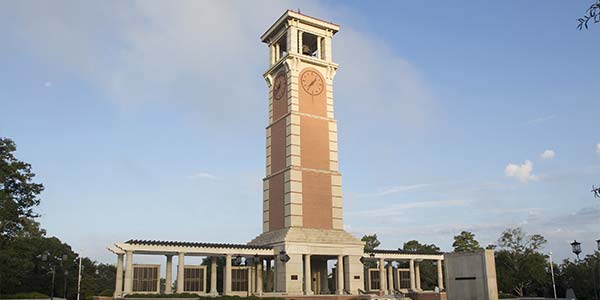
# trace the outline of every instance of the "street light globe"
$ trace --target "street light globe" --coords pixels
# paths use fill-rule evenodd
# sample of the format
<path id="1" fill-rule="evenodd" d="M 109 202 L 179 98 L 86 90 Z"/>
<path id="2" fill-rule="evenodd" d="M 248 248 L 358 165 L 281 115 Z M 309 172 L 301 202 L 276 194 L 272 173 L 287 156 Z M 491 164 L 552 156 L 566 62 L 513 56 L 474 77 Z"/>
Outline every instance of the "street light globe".
<path id="1" fill-rule="evenodd" d="M 571 244 L 572 248 L 572 252 L 578 256 L 582 251 L 581 250 L 581 243 L 580 243 L 575 240 Z"/>

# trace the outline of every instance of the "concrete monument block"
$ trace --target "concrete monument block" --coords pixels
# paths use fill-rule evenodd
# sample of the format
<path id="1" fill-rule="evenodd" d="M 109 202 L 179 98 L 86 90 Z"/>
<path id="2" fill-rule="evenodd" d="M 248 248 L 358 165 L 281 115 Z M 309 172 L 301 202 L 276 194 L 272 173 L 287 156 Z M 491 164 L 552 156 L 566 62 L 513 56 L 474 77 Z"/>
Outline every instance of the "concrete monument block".
<path id="1" fill-rule="evenodd" d="M 480 250 L 482 251 L 470 252 L 450 253 L 444 254 L 445 271 L 447 283 L 447 300 L 497 300 L 498 296 L 494 252 L 493 250 Z"/>

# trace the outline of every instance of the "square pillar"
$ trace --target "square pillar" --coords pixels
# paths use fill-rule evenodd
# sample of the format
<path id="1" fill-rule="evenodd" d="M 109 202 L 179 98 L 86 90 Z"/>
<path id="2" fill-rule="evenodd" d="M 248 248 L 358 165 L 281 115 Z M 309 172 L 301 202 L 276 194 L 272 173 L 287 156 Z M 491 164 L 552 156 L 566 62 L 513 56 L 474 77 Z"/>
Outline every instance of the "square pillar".
<path id="1" fill-rule="evenodd" d="M 414 291 L 418 291 L 416 290 L 415 281 L 415 263 L 414 259 L 410 259 L 409 262 L 410 281 L 410 290 L 414 292 Z"/>
<path id="2" fill-rule="evenodd" d="M 225 267 L 223 275 L 223 294 L 226 295 L 231 295 L 232 289 L 232 281 L 231 283 L 232 275 L 232 257 L 231 253 L 226 255 Z"/>
<path id="3" fill-rule="evenodd" d="M 371 291 L 371 285 L 370 270 L 368 264 L 363 266 L 364 271 L 365 285 L 365 290 L 367 291 Z"/>
<path id="4" fill-rule="evenodd" d="M 123 254 L 117 254 L 116 278 L 114 297 L 115 298 L 124 296 L 123 295 Z"/>
<path id="5" fill-rule="evenodd" d="M 388 262 L 387 268 L 387 272 L 386 277 L 387 275 L 387 288 L 388 294 L 393 294 L 394 290 L 393 277 L 393 269 L 392 262 Z"/>
<path id="6" fill-rule="evenodd" d="M 361 261 L 362 255 L 359 256 L 355 255 L 348 255 L 344 257 L 344 289 L 347 294 L 357 295 L 359 294 L 359 290 L 364 291 L 365 289 L 364 278 L 365 280 L 364 266 Z"/>
<path id="7" fill-rule="evenodd" d="M 261 258 L 260 257 L 258 263 L 256 266 L 256 294 L 260 296 L 262 296 L 263 288 L 263 259 Z"/>
<path id="8" fill-rule="evenodd" d="M 131 251 L 127 251 L 125 255 L 125 272 L 124 287 L 124 291 L 123 295 L 131 294 L 132 293 L 133 283 L 133 252 Z"/>
<path id="9" fill-rule="evenodd" d="M 184 278 L 185 258 L 185 253 L 181 252 L 178 255 L 178 259 L 177 280 L 177 287 L 176 289 L 177 293 L 184 293 Z"/>
<path id="10" fill-rule="evenodd" d="M 422 291 L 421 286 L 420 269 L 420 261 L 417 261 L 415 265 L 415 282 L 416 290 L 418 291 Z"/>
<path id="11" fill-rule="evenodd" d="M 442 267 L 442 260 L 438 260 L 437 263 L 438 284 L 438 287 L 440 291 L 443 291 L 444 289 L 444 285 Z"/>
<path id="12" fill-rule="evenodd" d="M 313 294 L 312 287 L 312 283 L 311 262 L 311 256 L 310 254 L 306 254 L 305 256 L 304 254 L 304 294 L 307 295 L 311 295 Z"/>
<path id="13" fill-rule="evenodd" d="M 213 256 L 212 258 L 211 256 L 211 264 L 210 291 L 210 295 L 213 296 L 218 296 L 217 285 L 217 257 Z"/>
<path id="14" fill-rule="evenodd" d="M 166 255 L 166 265 L 165 284 L 165 289 L 164 293 L 167 294 L 172 294 L 172 260 L 173 256 L 171 255 Z"/>
<path id="15" fill-rule="evenodd" d="M 343 256 L 339 255 L 337 259 L 336 277 L 337 281 L 336 286 L 336 292 L 339 296 L 340 295 L 344 294 L 344 269 Z"/>
<path id="16" fill-rule="evenodd" d="M 379 271 L 380 279 L 379 277 L 380 285 L 380 291 L 385 293 L 386 289 L 385 262 L 383 258 L 380 258 L 379 261 Z"/>

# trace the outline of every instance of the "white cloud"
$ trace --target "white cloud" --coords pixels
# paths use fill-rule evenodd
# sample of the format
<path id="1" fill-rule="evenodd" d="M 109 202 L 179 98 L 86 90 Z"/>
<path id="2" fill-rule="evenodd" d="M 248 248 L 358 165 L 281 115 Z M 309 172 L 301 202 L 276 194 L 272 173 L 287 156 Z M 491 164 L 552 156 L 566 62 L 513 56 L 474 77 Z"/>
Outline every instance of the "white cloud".
<path id="1" fill-rule="evenodd" d="M 545 160 L 547 159 L 551 159 L 555 157 L 555 151 L 551 150 L 546 150 L 540 155 L 541 159 Z"/>
<path id="2" fill-rule="evenodd" d="M 202 179 L 217 180 L 218 178 L 218 177 L 212 174 L 204 172 L 198 172 L 188 177 L 191 179 Z"/>
<path id="3" fill-rule="evenodd" d="M 392 205 L 389 205 L 384 208 L 379 209 L 365 210 L 353 212 L 348 213 L 349 216 L 372 217 L 395 216 L 401 215 L 405 214 L 407 210 L 413 209 L 430 208 L 451 207 L 462 206 L 466 206 L 472 201 L 457 199 L 459 200 L 452 199 L 450 200 L 422 201 L 411 202 Z"/>
<path id="4" fill-rule="evenodd" d="M 419 190 L 424 188 L 427 187 L 431 186 L 431 184 L 413 184 L 415 185 L 399 186 L 391 187 L 379 190 L 379 191 L 375 193 L 359 195 L 362 196 L 373 197 L 384 196 L 397 193 L 404 192 Z"/>
<path id="5" fill-rule="evenodd" d="M 523 164 L 519 165 L 510 163 L 506 166 L 505 171 L 505 175 L 508 177 L 514 177 L 524 184 L 530 181 L 534 181 L 539 180 L 537 176 L 532 174 L 533 168 L 533 164 L 530 160 L 526 160 Z"/>
<path id="6" fill-rule="evenodd" d="M 12 3 L 10 7 L 0 11 L 0 19 L 7 18 L 13 19 L 11 31 L 14 43 L 56 68 L 74 74 L 97 89 L 108 99 L 121 106 L 134 107 L 142 102 L 165 102 L 182 108 L 193 122 L 233 132 L 227 126 L 247 128 L 263 119 L 267 98 L 267 88 L 261 75 L 267 68 L 268 48 L 257 39 L 292 3 L 283 1 L 269 2 L 255 10 L 255 3 L 240 1 L 179 1 L 175 6 L 172 2 L 154 1 L 108 2 L 101 5 L 64 1 L 45 3 L 23 1 Z M 343 24 L 343 30 L 334 37 L 333 51 L 334 59 L 341 67 L 335 79 L 336 91 L 345 102 L 345 109 L 353 114 L 375 118 L 391 124 L 375 124 L 367 126 L 395 129 L 391 125 L 422 125 L 433 119 L 428 117 L 431 97 L 416 68 L 392 51 L 387 42 L 353 28 L 353 17 L 345 10 L 334 9 L 319 2 L 303 2 L 303 11 L 311 15 Z M 360 126 L 350 125 L 348 129 L 361 136 Z M 371 99 L 372 103 L 365 112 L 364 99 Z"/>
<path id="7" fill-rule="evenodd" d="M 48 81 L 47 80 L 44 84 L 44 86 L 48 88 L 52 86 L 52 82 Z"/>
<path id="8" fill-rule="evenodd" d="M 555 118 L 555 115 L 548 115 L 544 116 L 529 120 L 529 121 L 526 122 L 529 124 L 535 124 L 540 123 L 545 121 L 550 120 Z"/>
<path id="9" fill-rule="evenodd" d="M 599 142 L 596 146 L 596 152 L 599 156 L 600 154 L 600 144 Z"/>

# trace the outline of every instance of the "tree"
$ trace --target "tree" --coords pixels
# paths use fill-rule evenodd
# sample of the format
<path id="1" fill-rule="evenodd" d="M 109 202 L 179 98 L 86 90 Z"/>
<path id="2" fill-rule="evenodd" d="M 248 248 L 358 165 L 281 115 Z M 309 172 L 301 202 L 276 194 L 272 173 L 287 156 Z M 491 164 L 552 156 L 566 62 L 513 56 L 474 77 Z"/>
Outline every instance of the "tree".
<path id="1" fill-rule="evenodd" d="M 361 239 L 361 241 L 365 242 L 364 249 L 365 252 L 371 252 L 375 249 L 380 245 L 380 241 L 378 239 L 377 234 L 373 234 L 371 235 L 364 235 Z"/>
<path id="2" fill-rule="evenodd" d="M 437 278 L 437 267 L 433 263 L 433 261 L 426 260 L 419 263 L 420 270 L 421 274 L 421 281 L 422 289 L 427 290 L 432 290 L 438 285 Z M 407 252 L 411 252 L 427 254 L 439 254 L 441 249 L 434 244 L 422 244 L 416 240 L 411 240 L 403 244 L 403 250 Z"/>
<path id="3" fill-rule="evenodd" d="M 454 241 L 452 245 L 454 252 L 465 252 L 474 251 L 482 249 L 482 248 L 477 240 L 475 240 L 475 235 L 471 232 L 466 231 L 462 231 L 458 236 L 454 236 Z"/>
<path id="4" fill-rule="evenodd" d="M 556 281 L 558 294 L 561 295 L 565 294 L 566 289 L 573 288 L 578 299 L 587 300 L 595 300 L 594 292 L 594 286 L 592 272 L 598 272 L 598 268 L 600 267 L 600 252 L 595 253 L 587 256 L 579 262 L 574 262 L 567 259 L 557 268 Z"/>
<path id="5" fill-rule="evenodd" d="M 503 232 L 498 241 L 498 245 L 501 249 L 496 252 L 496 261 L 498 282 L 499 290 L 507 292 L 509 291 L 519 297 L 528 296 L 537 296 L 541 293 L 543 294 L 544 287 L 549 278 L 546 268 L 547 263 L 546 261 L 547 257 L 541 253 L 539 251 L 546 242 L 545 238 L 538 234 L 529 236 L 520 228 L 509 228 Z"/>
<path id="6" fill-rule="evenodd" d="M 409 241 L 404 243 L 403 248 L 403 250 L 409 252 L 413 252 L 427 254 L 439 254 L 441 249 L 434 244 L 422 244 L 419 242 L 415 240 L 411 240 Z"/>
<path id="7" fill-rule="evenodd" d="M 593 23 L 600 23 L 600 0 L 598 0 L 590 6 L 586 12 L 586 14 L 581 18 L 576 19 L 579 23 L 577 27 L 580 31 L 581 30 L 585 27 L 585 29 L 588 29 L 588 24 L 590 20 L 593 20 Z"/>
<path id="8" fill-rule="evenodd" d="M 31 165 L 16 159 L 13 154 L 16 150 L 16 146 L 14 142 L 7 138 L 0 138 L 0 243 L 7 240 L 12 239 L 26 226 L 30 224 L 30 220 L 38 216 L 32 209 L 41 203 L 38 197 L 44 188 L 42 184 L 33 183 L 32 181 L 35 175 L 31 170 Z"/>

